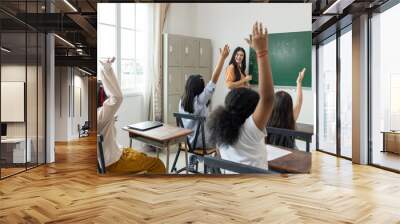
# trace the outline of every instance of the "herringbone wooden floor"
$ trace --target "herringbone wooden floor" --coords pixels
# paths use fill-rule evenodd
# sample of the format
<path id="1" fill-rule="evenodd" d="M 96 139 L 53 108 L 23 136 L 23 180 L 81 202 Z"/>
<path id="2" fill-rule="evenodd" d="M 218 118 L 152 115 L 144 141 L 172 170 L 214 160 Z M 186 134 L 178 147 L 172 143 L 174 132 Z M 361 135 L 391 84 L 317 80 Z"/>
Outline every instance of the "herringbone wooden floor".
<path id="1" fill-rule="evenodd" d="M 311 175 L 210 177 L 166 177 L 98 176 L 95 167 L 95 137 L 67 144 L 57 144 L 57 163 L 43 166 L 4 180 L 0 182 L 0 223 L 211 223 L 386 223 L 400 223 L 400 175 L 371 167 L 354 165 L 349 161 L 316 152 L 313 153 L 313 167 Z"/>

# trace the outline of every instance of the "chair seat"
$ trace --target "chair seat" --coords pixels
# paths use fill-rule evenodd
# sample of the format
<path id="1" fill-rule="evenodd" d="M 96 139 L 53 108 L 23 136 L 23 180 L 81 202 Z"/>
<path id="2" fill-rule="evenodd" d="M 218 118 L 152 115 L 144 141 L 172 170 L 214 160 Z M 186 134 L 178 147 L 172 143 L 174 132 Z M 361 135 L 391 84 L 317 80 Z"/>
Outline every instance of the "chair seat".
<path id="1" fill-rule="evenodd" d="M 199 138 L 199 136 L 205 136 L 204 129 L 206 119 L 205 117 L 191 114 L 181 113 L 173 113 L 174 117 L 176 118 L 176 122 L 178 127 L 185 128 L 184 124 L 182 119 L 188 119 L 196 122 L 196 126 L 193 130 L 193 133 L 194 137 L 193 142 L 196 142 L 200 144 L 198 145 L 206 145 L 205 139 L 203 138 Z M 179 143 L 179 150 L 176 154 L 174 162 L 172 167 L 171 172 L 176 171 L 176 164 L 179 157 L 180 152 L 183 151 L 189 152 L 199 156 L 203 156 L 210 155 L 216 153 L 218 153 L 217 149 L 213 148 L 209 148 L 205 149 L 201 148 L 195 148 L 187 145 L 190 141 L 189 137 L 187 137 L 185 142 Z M 204 173 L 208 172 L 207 171 L 205 165 L 204 167 Z M 197 171 L 198 165 L 197 167 L 196 165 L 196 173 Z M 186 167 L 186 171 L 188 170 Z M 193 144 L 196 145 L 198 144 Z M 180 169 L 178 172 L 179 173 Z"/>
<path id="2" fill-rule="evenodd" d="M 216 148 L 208 148 L 210 149 L 206 149 L 206 151 L 205 155 L 209 155 L 215 153 L 216 153 Z M 193 153 L 199 155 L 204 155 L 204 153 L 203 149 L 199 148 L 195 149 Z"/>
<path id="3" fill-rule="evenodd" d="M 205 155 L 209 155 L 217 152 L 217 149 L 215 148 L 207 148 L 206 151 Z M 192 153 L 199 155 L 204 155 L 204 152 L 202 148 L 196 148 Z M 180 148 L 180 150 L 188 150 L 188 148 L 186 144 L 182 144 Z"/>

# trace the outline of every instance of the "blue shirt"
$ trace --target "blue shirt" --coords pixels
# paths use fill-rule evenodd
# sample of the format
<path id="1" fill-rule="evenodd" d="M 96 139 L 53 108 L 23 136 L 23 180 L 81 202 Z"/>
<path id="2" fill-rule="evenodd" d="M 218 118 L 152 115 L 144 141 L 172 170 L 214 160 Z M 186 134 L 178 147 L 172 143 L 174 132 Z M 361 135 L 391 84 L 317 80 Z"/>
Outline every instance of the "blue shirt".
<path id="1" fill-rule="evenodd" d="M 206 86 L 202 92 L 202 93 L 195 97 L 193 103 L 194 111 L 192 115 L 202 116 L 203 117 L 207 117 L 208 115 L 208 111 L 207 104 L 211 98 L 215 90 L 215 86 L 217 85 L 211 81 L 209 81 L 209 82 Z M 193 132 L 189 137 L 190 144 L 193 144 L 194 140 L 197 123 L 197 121 L 186 119 L 182 119 L 183 124 L 185 128 L 193 130 Z M 202 147 L 202 137 L 200 132 L 197 140 L 196 147 Z M 179 106 L 179 113 L 181 113 L 190 114 L 183 109 L 182 102 L 180 99 Z"/>

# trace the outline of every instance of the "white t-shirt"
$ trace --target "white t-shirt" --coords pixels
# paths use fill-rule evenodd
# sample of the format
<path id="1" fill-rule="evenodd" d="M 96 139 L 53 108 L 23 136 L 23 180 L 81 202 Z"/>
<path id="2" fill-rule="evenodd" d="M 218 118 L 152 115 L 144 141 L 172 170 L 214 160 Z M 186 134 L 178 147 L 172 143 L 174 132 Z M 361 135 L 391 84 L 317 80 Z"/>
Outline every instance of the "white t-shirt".
<path id="1" fill-rule="evenodd" d="M 222 159 L 231 161 L 247 165 L 264 169 L 268 169 L 267 153 L 266 146 L 264 140 L 266 133 L 265 129 L 261 130 L 254 124 L 253 116 L 249 116 L 241 128 L 238 141 L 233 145 L 222 145 L 218 147 L 220 151 L 221 157 Z"/>

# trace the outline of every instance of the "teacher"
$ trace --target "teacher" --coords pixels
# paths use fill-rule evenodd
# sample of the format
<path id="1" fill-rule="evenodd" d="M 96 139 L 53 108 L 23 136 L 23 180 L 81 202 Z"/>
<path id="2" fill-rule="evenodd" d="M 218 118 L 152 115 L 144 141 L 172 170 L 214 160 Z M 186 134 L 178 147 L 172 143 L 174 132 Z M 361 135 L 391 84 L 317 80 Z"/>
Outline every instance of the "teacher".
<path id="1" fill-rule="evenodd" d="M 230 60 L 229 65 L 226 70 L 226 86 L 230 89 L 238 88 L 243 87 L 249 87 L 249 81 L 253 78 L 249 75 L 245 75 L 246 63 L 246 55 L 245 50 L 241 47 L 237 47 L 234 51 Z"/>

